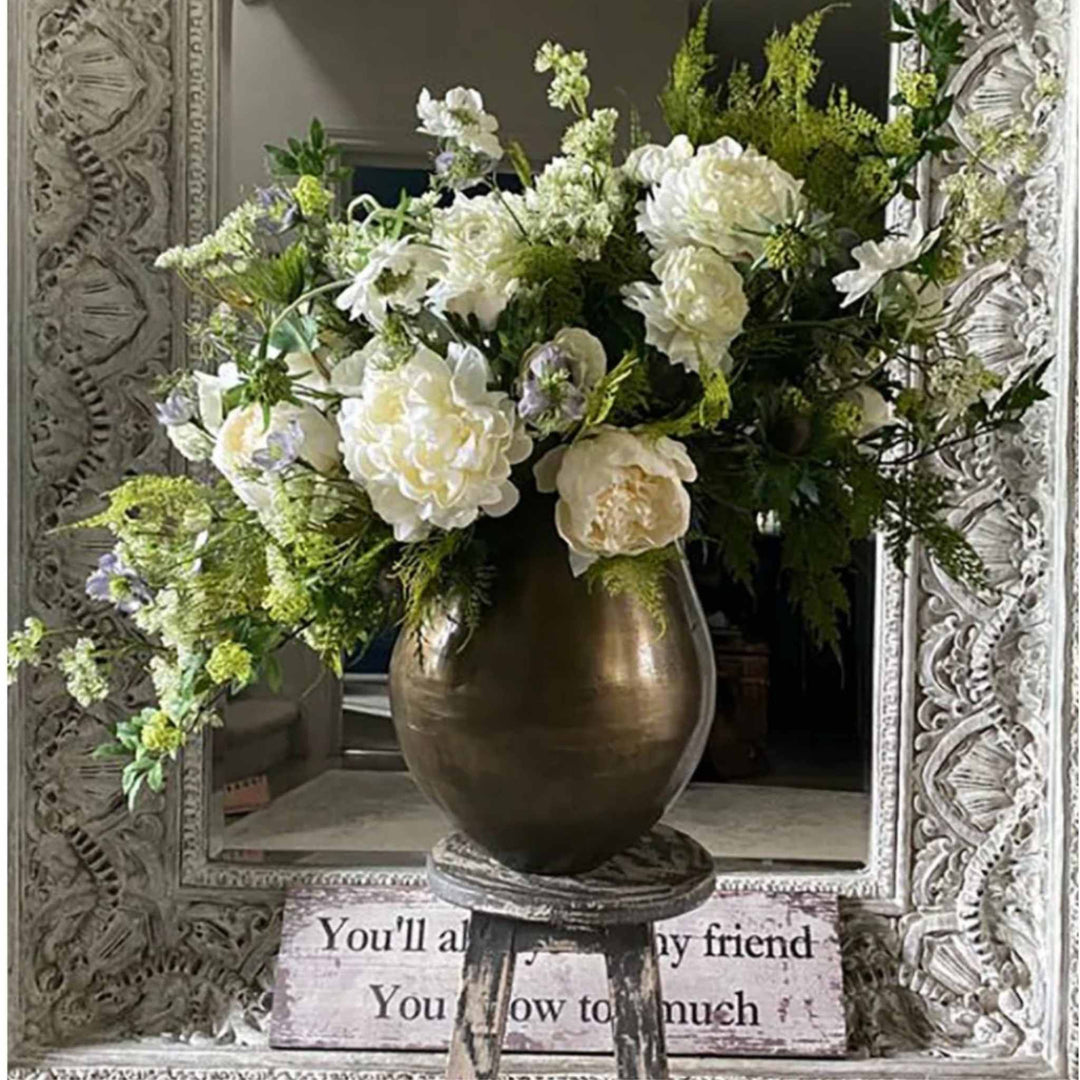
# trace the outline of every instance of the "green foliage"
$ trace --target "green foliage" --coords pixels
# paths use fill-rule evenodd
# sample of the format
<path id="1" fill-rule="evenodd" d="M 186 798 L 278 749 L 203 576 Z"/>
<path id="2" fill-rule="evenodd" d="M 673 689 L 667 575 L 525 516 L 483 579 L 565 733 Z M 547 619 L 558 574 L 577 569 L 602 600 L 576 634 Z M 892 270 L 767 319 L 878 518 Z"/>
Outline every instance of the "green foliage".
<path id="1" fill-rule="evenodd" d="M 436 532 L 431 538 L 406 546 L 392 572 L 401 585 L 405 600 L 404 625 L 407 631 L 419 632 L 424 623 L 437 611 L 448 613 L 464 630 L 463 647 L 474 632 L 489 602 L 494 572 L 484 545 L 476 542 L 473 528 Z"/>
<path id="2" fill-rule="evenodd" d="M 268 156 L 272 175 L 283 178 L 310 176 L 327 181 L 337 181 L 347 178 L 352 170 L 340 165 L 341 148 L 327 141 L 324 127 L 318 119 L 312 119 L 307 139 L 288 138 L 287 149 L 269 144 L 264 147 Z"/>
<path id="3" fill-rule="evenodd" d="M 711 0 L 707 0 L 697 20 L 676 52 L 666 85 L 658 97 L 664 119 L 672 135 L 686 134 L 695 145 L 709 140 L 716 121 L 717 108 L 715 95 L 706 85 L 709 76 L 715 68 L 715 56 L 707 52 L 706 46 Z"/>
<path id="4" fill-rule="evenodd" d="M 685 412 L 673 417 L 649 422 L 638 429 L 644 434 L 685 438 L 699 431 L 711 431 L 730 414 L 732 403 L 731 390 L 727 379 L 722 370 L 717 367 L 701 373 L 702 395 Z"/>
<path id="5" fill-rule="evenodd" d="M 672 565 L 679 557 L 679 550 L 674 544 L 662 548 L 648 551 L 636 556 L 618 556 L 599 559 L 588 567 L 584 575 L 584 581 L 590 590 L 600 587 L 613 597 L 627 596 L 642 606 L 654 620 L 661 635 L 666 631 L 663 598 L 665 576 L 672 572 Z"/>

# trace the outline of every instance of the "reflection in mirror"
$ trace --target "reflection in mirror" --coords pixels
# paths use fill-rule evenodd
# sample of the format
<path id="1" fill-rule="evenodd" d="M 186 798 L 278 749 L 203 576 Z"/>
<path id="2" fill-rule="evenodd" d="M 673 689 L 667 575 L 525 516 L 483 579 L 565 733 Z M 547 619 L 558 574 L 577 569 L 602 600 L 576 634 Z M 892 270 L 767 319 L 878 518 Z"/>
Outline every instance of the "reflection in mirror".
<path id="1" fill-rule="evenodd" d="M 368 191 L 392 205 L 402 189 L 418 194 L 427 187 L 428 145 L 413 131 L 416 90 L 478 82 L 507 135 L 520 139 L 539 160 L 554 152 L 565 116 L 546 107 L 544 80 L 530 77 L 532 53 L 539 42 L 552 37 L 590 51 L 595 101 L 642 108 L 644 126 L 658 137 L 664 129 L 653 102 L 671 54 L 698 7 L 629 0 L 506 7 L 498 13 L 484 0 L 445 5 L 424 4 L 421 19 L 412 5 L 352 5 L 333 0 L 278 1 L 227 9 L 226 125 L 220 182 L 226 198 L 264 182 L 263 144 L 281 142 L 317 114 L 347 151 L 353 192 Z M 874 544 L 863 544 L 845 581 L 850 610 L 837 653 L 815 649 L 783 594 L 777 539 L 762 522 L 754 587 L 735 585 L 706 553 L 690 546 L 691 565 L 712 632 L 719 682 L 715 723 L 694 779 L 667 818 L 731 864 L 858 867 L 865 862 L 869 842 L 877 584 L 882 567 Z M 212 735 L 211 854 L 220 859 L 311 865 L 418 864 L 448 824 L 412 783 L 392 728 L 386 673 L 394 636 L 390 633 L 361 656 L 348 657 L 340 683 L 301 645 L 283 651 L 281 687 L 255 687 L 228 704 L 225 727 Z M 883 112 L 888 91 L 887 8 L 886 0 L 859 0 L 820 35 L 828 80 L 848 84 L 858 99 Z M 735 58 L 751 58 L 774 23 L 783 25 L 819 6 L 811 0 L 726 0 L 712 4 L 709 46 L 726 72 Z"/>

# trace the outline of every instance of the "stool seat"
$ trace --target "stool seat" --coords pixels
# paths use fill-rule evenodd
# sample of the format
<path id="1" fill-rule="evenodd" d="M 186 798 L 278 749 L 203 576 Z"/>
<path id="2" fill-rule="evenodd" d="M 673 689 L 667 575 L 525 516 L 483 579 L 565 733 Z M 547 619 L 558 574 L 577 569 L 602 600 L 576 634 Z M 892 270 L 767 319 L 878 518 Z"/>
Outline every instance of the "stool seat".
<path id="1" fill-rule="evenodd" d="M 438 897 L 459 906 L 529 922 L 568 927 L 588 928 L 662 921 L 695 909 L 711 895 L 715 878 L 713 859 L 697 841 L 674 829 L 658 825 L 631 846 L 588 873 L 566 876 L 521 873 L 505 866 L 459 832 L 440 840 L 427 858 L 429 887 Z"/>
<path id="2" fill-rule="evenodd" d="M 490 1080 L 497 1076 L 511 994 L 516 955 L 530 951 L 600 953 L 605 957 L 611 1001 L 611 1020 L 618 1076 L 627 1080 L 666 1080 L 668 1075 L 659 971 L 652 923 L 688 912 L 709 898 L 716 883 L 712 859 L 700 844 L 676 830 L 658 825 L 627 849 L 591 872 L 568 877 L 521 873 L 502 865 L 463 835 L 455 834 L 438 843 L 427 859 L 429 887 L 437 897 L 471 910 L 455 1024 L 447 1066 L 447 1080 Z"/>

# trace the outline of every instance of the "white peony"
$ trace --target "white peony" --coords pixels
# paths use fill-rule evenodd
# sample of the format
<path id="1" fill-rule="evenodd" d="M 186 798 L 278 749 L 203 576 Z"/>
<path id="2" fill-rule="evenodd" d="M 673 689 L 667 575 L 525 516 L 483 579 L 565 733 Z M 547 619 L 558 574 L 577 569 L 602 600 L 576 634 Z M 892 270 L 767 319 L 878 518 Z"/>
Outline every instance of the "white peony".
<path id="1" fill-rule="evenodd" d="M 485 329 L 492 329 L 517 287 L 514 264 L 524 239 L 518 225 L 506 207 L 512 207 L 521 219 L 525 210 L 520 196 L 489 194 L 470 198 L 459 193 L 450 207 L 433 212 L 432 243 L 445 255 L 445 269 L 429 291 L 429 298 L 437 309 L 465 316 L 475 315 Z"/>
<path id="2" fill-rule="evenodd" d="M 684 133 L 675 136 L 667 146 L 656 144 L 647 144 L 639 147 L 630 152 L 621 168 L 623 173 L 638 184 L 649 186 L 659 183 L 668 171 L 689 161 L 694 155 L 694 146 Z"/>
<path id="3" fill-rule="evenodd" d="M 414 315 L 420 310 L 421 302 L 431 282 L 442 269 L 442 257 L 435 251 L 407 236 L 396 240 L 380 242 L 371 252 L 366 264 L 356 275 L 352 283 L 337 297 L 336 306 L 355 320 L 365 319 L 373 328 L 382 327 L 391 308 Z"/>
<path id="4" fill-rule="evenodd" d="M 423 539 L 434 525 L 443 529 L 464 528 L 480 515 L 501 516 L 514 508 L 520 495 L 510 480 L 511 466 L 526 459 L 533 446 L 516 417 L 513 403 L 505 393 L 488 389 L 490 373 L 486 359 L 477 348 L 451 343 L 446 360 L 422 345 L 407 362 L 389 369 L 366 365 L 361 396 L 343 401 L 339 419 L 345 463 L 351 478 L 366 490 L 377 513 L 393 527 L 396 539 L 407 542 Z"/>
<path id="5" fill-rule="evenodd" d="M 600 557 L 638 554 L 663 547 L 684 536 L 690 524 L 690 497 L 683 483 L 695 480 L 698 473 L 683 444 L 666 437 L 651 439 L 617 428 L 602 428 L 597 435 L 550 451 L 534 467 L 538 491 L 559 493 L 555 516 L 557 529 L 568 546 L 572 573 L 577 577 Z"/>
<path id="6" fill-rule="evenodd" d="M 241 501 L 251 509 L 265 513 L 271 506 L 271 488 L 260 474 L 264 471 L 258 457 L 279 446 L 321 473 L 332 473 L 340 464 L 337 433 L 332 423 L 313 407 L 283 402 L 270 407 L 268 424 L 261 404 L 253 403 L 230 412 L 218 430 L 211 460 L 230 483 Z"/>
<path id="7" fill-rule="evenodd" d="M 802 204 L 801 183 L 775 163 L 752 148 L 745 149 L 731 138 L 725 137 L 699 148 L 692 158 L 666 170 L 644 203 L 639 206 L 638 226 L 656 250 L 663 251 L 692 242 L 707 245 L 728 258 L 751 260 L 761 256 L 765 235 L 775 224 L 793 220 Z"/>
<path id="8" fill-rule="evenodd" d="M 425 87 L 421 90 L 417 105 L 417 115 L 421 122 L 418 131 L 439 138 L 452 139 L 464 147 L 494 160 L 501 158 L 503 152 L 495 133 L 499 126 L 496 118 L 484 111 L 482 95 L 476 90 L 462 87 L 451 89 L 442 99 L 435 99 Z"/>
<path id="9" fill-rule="evenodd" d="M 653 271 L 659 280 L 659 285 L 636 281 L 624 288 L 625 305 L 645 316 L 646 340 L 675 363 L 696 372 L 718 365 L 727 370 L 729 358 L 728 346 L 740 332 L 749 309 L 740 274 L 728 261 L 709 248 L 690 245 L 668 250 L 653 263 Z"/>
<path id="10" fill-rule="evenodd" d="M 851 254 L 858 264 L 858 268 L 843 272 L 833 277 L 833 283 L 838 292 L 845 295 L 840 307 L 848 307 L 872 291 L 887 273 L 910 265 L 937 241 L 941 231 L 937 229 L 926 235 L 922 222 L 916 219 L 908 236 L 886 238 L 880 242 L 868 241 L 853 247 Z"/>

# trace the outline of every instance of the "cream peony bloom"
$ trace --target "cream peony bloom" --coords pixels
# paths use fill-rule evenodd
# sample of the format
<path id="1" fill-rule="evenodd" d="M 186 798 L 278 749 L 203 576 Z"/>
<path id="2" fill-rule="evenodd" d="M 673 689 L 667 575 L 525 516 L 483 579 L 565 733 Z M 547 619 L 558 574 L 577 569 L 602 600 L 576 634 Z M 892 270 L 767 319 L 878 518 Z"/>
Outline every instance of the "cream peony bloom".
<path id="1" fill-rule="evenodd" d="M 729 365 L 728 345 L 741 331 L 749 306 L 743 290 L 742 278 L 732 265 L 710 248 L 688 245 L 667 251 L 653 263 L 653 271 L 660 283 L 635 282 L 623 288 L 626 305 L 644 316 L 646 324 L 646 340 L 675 363 L 695 372 L 718 365 L 726 371 Z"/>
<path id="2" fill-rule="evenodd" d="M 731 138 L 725 137 L 699 148 L 691 160 L 666 170 L 646 201 L 639 206 L 638 226 L 656 250 L 663 251 L 692 242 L 708 246 L 730 259 L 752 260 L 761 255 L 765 237 L 754 233 L 767 233 L 773 225 L 793 219 L 802 204 L 801 183 L 768 158 L 751 148 L 744 149 Z"/>
<path id="3" fill-rule="evenodd" d="M 600 557 L 638 554 L 663 547 L 686 534 L 690 517 L 690 497 L 683 483 L 695 480 L 698 473 L 683 444 L 666 437 L 650 439 L 619 428 L 605 427 L 595 436 L 551 450 L 533 468 L 539 491 L 559 493 L 555 516 L 557 529 L 568 546 L 572 574 L 578 576 Z"/>
<path id="4" fill-rule="evenodd" d="M 336 306 L 347 313 L 352 320 L 364 320 L 375 329 L 382 326 L 391 308 L 415 315 L 420 310 L 421 302 L 431 282 L 442 269 L 443 261 L 439 253 L 407 236 L 397 240 L 381 242 L 372 250 L 363 269 L 357 273 L 352 283 L 335 299 Z"/>
<path id="5" fill-rule="evenodd" d="M 459 193 L 450 207 L 434 211 L 432 242 L 445 256 L 446 268 L 427 294 L 437 309 L 465 316 L 475 315 L 485 329 L 492 329 L 517 287 L 513 264 L 524 239 L 517 224 L 503 203 L 515 208 L 520 218 L 524 213 L 524 206 L 520 196 L 505 193 L 502 197 L 490 194 L 469 198 Z"/>
<path id="6" fill-rule="evenodd" d="M 434 525 L 443 529 L 464 528 L 480 515 L 501 516 L 515 507 L 520 494 L 510 480 L 511 466 L 528 458 L 533 445 L 515 415 L 513 402 L 504 392 L 488 390 L 490 373 L 486 359 L 476 347 L 450 344 L 446 360 L 422 345 L 407 362 L 389 369 L 366 365 L 361 396 L 343 401 L 339 422 L 346 467 L 352 479 L 366 490 L 377 513 L 393 527 L 396 539 L 407 542 L 425 538 Z"/>
<path id="7" fill-rule="evenodd" d="M 421 122 L 418 131 L 439 138 L 452 139 L 468 149 L 494 160 L 501 158 L 503 151 L 495 134 L 499 126 L 496 118 L 484 111 L 482 95 L 476 90 L 459 86 L 451 90 L 441 99 L 434 98 L 426 88 L 422 88 L 417 104 L 417 116 Z"/>
<path id="8" fill-rule="evenodd" d="M 647 144 L 639 147 L 630 152 L 621 168 L 623 174 L 639 184 L 649 186 L 658 184 L 670 170 L 684 164 L 694 156 L 695 151 L 692 143 L 684 133 L 675 136 L 667 146 L 656 144 Z"/>
<path id="9" fill-rule="evenodd" d="M 337 433 L 332 423 L 313 407 L 283 402 L 271 407 L 267 425 L 262 405 L 255 403 L 231 411 L 218 429 L 211 461 L 230 483 L 241 501 L 251 509 L 261 512 L 269 511 L 272 499 L 270 487 L 260 474 L 266 470 L 267 455 L 284 465 L 299 458 L 324 475 L 333 472 L 340 463 Z"/>
<path id="10" fill-rule="evenodd" d="M 851 254 L 858 264 L 856 269 L 846 271 L 833 277 L 833 283 L 837 291 L 845 295 L 840 308 L 848 307 L 872 291 L 888 272 L 910 265 L 936 242 L 941 232 L 940 227 L 925 235 L 923 223 L 916 218 L 907 236 L 887 238 L 879 242 L 868 241 L 853 247 Z"/>

